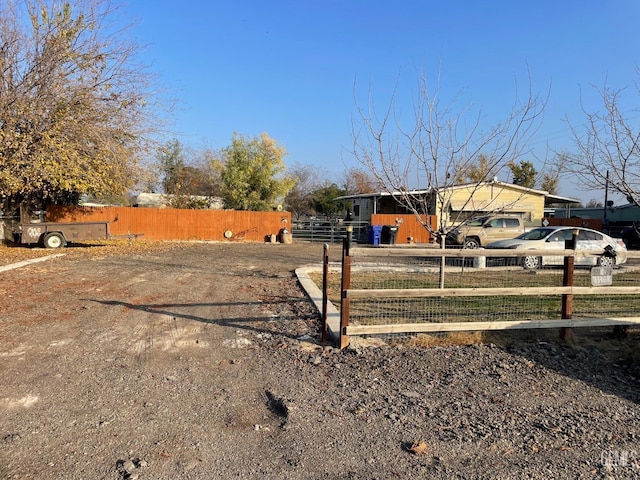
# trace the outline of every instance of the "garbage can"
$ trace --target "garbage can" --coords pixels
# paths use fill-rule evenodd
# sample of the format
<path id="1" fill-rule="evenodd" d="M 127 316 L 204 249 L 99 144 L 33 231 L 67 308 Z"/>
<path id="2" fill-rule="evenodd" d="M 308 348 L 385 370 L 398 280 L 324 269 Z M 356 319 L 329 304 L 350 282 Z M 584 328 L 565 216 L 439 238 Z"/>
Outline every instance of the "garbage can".
<path id="1" fill-rule="evenodd" d="M 382 232 L 383 227 L 380 225 L 370 225 L 368 231 L 368 238 L 369 242 L 368 243 L 372 245 L 379 245 L 381 240 Z"/>
<path id="2" fill-rule="evenodd" d="M 397 235 L 398 227 L 393 225 L 385 225 L 382 230 L 381 242 L 384 244 L 395 244 Z"/>
<path id="3" fill-rule="evenodd" d="M 292 234 L 285 228 L 284 228 L 280 230 L 280 240 L 282 244 L 292 244 Z"/>

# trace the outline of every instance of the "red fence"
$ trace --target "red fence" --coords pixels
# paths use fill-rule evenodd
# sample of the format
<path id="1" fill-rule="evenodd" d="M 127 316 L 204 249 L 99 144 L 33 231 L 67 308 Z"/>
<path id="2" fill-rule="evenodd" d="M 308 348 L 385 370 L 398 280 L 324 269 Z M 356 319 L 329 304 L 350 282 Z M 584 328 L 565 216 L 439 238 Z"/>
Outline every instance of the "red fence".
<path id="1" fill-rule="evenodd" d="M 548 223 L 548 225 L 555 226 L 573 226 L 589 228 L 600 231 L 602 231 L 603 223 L 601 219 L 581 218 L 557 218 L 553 217 L 551 218 L 544 218 Z"/>
<path id="2" fill-rule="evenodd" d="M 132 207 L 73 207 L 51 206 L 47 208 L 47 222 L 75 222 L 106 221 L 110 222 L 109 227 L 111 235 L 143 234 L 145 239 L 156 240 L 239 240 L 264 242 L 273 234 L 278 235 L 283 228 L 291 229 L 291 216 L 290 212 L 264 212 L 221 210 L 206 210 L 138 208 Z M 225 232 L 232 232 L 230 237 L 225 236 Z"/>
<path id="3" fill-rule="evenodd" d="M 425 243 L 433 243 L 434 239 L 430 233 L 418 220 L 413 214 L 373 214 L 371 217 L 371 225 L 383 225 L 398 226 L 396 241 L 397 244 L 401 244 L 416 243 L 420 244 Z M 435 232 L 437 229 L 437 221 L 436 216 L 429 215 L 426 220 Z"/>

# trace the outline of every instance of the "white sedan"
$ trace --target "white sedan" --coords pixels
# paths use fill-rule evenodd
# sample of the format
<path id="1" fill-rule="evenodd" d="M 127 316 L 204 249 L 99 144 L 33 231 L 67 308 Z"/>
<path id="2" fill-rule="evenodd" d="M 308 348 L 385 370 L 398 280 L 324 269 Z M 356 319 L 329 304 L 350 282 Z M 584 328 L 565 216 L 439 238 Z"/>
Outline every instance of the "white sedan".
<path id="1" fill-rule="evenodd" d="M 611 266 L 625 263 L 627 259 L 627 248 L 621 239 L 613 238 L 598 231 L 582 227 L 560 226 L 550 226 L 533 229 L 512 239 L 496 241 L 487 245 L 486 249 L 525 249 L 548 250 L 561 250 L 565 248 L 565 242 L 572 239 L 574 229 L 578 231 L 576 250 L 600 250 L 608 252 L 598 257 L 591 256 L 576 257 L 575 265 L 588 265 Z M 544 265 L 563 265 L 564 260 L 562 256 L 527 256 L 522 259 L 523 267 L 530 270 L 536 269 Z"/>

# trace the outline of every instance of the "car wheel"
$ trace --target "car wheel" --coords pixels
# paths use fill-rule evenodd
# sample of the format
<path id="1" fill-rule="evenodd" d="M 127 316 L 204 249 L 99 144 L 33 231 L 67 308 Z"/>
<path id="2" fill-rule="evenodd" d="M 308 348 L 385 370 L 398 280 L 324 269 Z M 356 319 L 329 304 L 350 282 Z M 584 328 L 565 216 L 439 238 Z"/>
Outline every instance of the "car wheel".
<path id="1" fill-rule="evenodd" d="M 611 257 L 607 256 L 600 256 L 598 259 L 598 266 L 603 267 L 613 267 L 615 263 L 615 259 Z"/>
<path id="2" fill-rule="evenodd" d="M 474 238 L 465 238 L 463 246 L 467 249 L 476 249 L 480 248 L 480 244 L 478 240 Z"/>
<path id="3" fill-rule="evenodd" d="M 532 256 L 527 256 L 522 259 L 522 265 L 525 269 L 530 270 L 534 270 L 538 269 L 541 265 L 541 259 L 540 257 Z"/>
<path id="4" fill-rule="evenodd" d="M 44 238 L 44 244 L 45 248 L 54 249 L 64 247 L 65 243 L 64 237 L 60 233 L 54 232 L 47 234 Z"/>

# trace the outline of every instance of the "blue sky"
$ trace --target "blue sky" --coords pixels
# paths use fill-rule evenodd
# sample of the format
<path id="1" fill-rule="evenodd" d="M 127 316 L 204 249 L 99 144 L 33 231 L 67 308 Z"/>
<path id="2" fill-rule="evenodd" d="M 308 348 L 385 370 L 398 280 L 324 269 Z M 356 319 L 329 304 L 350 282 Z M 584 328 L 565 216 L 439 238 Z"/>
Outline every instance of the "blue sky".
<path id="1" fill-rule="evenodd" d="M 181 101 L 173 117 L 174 136 L 187 146 L 218 148 L 229 146 L 233 132 L 252 137 L 266 132 L 287 148 L 287 164 L 318 165 L 334 181 L 341 183 L 346 166 L 359 166 L 351 154 L 351 119 L 355 112 L 354 89 L 359 98 L 371 92 L 379 107 L 386 104 L 397 81 L 399 98 L 409 99 L 415 92 L 419 73 L 426 73 L 430 79 L 440 75 L 440 94 L 446 101 L 462 91 L 461 107 L 467 104 L 481 106 L 488 119 L 500 119 L 508 114 L 515 97 L 514 82 L 524 85 L 530 72 L 534 89 L 549 97 L 543 124 L 531 145 L 543 157 L 548 146 L 559 151 L 572 149 L 566 115 L 576 124 L 583 122 L 580 101 L 589 109 L 601 108 L 592 86 L 629 87 L 622 99 L 622 108 L 633 118 L 640 118 L 635 109 L 640 106 L 634 84 L 640 77 L 635 71 L 640 65 L 640 1 L 632 0 L 499 1 L 495 0 L 424 1 L 332 0 L 313 2 L 286 0 L 216 0 L 208 1 L 128 0 L 124 13 L 135 23 L 132 34 L 136 42 L 146 45 L 141 60 L 158 74 L 160 83 Z M 564 179 L 559 194 L 587 200 L 596 196 Z"/>

